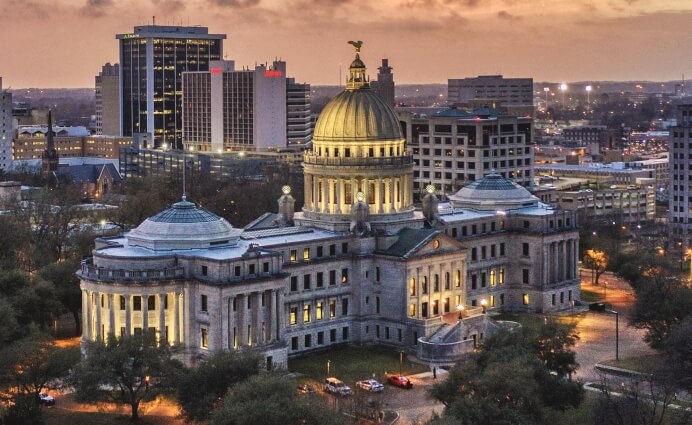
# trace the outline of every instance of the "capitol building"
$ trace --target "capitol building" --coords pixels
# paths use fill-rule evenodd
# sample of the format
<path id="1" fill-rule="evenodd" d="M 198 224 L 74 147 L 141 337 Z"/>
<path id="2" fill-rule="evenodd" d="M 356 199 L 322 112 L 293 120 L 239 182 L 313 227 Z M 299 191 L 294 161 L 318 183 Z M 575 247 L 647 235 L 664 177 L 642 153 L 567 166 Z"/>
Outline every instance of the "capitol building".
<path id="1" fill-rule="evenodd" d="M 315 126 L 312 149 L 304 155 L 305 203 L 299 207 L 286 186 L 278 200 L 277 211 L 265 213 L 243 229 L 233 228 L 226 220 L 184 199 L 151 217 L 123 236 L 97 239 L 92 257 L 84 261 L 78 273 L 82 285 L 83 343 L 153 330 L 189 363 L 215 350 L 254 350 L 262 355 L 268 368 L 285 367 L 288 357 L 339 344 L 386 344 L 431 361 L 450 360 L 473 347 L 497 325 L 485 313 L 495 311 L 546 312 L 570 308 L 579 297 L 577 221 L 574 213 L 545 205 L 523 187 L 492 172 L 439 202 L 431 186 L 420 209 L 413 205 L 413 157 L 407 150 L 395 112 L 371 90 L 357 46 L 345 90 L 328 102 Z"/>

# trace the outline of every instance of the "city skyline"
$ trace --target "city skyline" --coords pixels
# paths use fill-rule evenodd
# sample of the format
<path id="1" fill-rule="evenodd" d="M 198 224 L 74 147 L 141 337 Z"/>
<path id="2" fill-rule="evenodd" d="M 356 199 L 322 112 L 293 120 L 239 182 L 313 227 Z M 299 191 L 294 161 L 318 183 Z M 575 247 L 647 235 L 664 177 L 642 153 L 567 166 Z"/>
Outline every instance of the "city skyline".
<path id="1" fill-rule="evenodd" d="M 0 35 L 5 41 L 5 59 L 0 64 L 0 72 L 9 88 L 93 86 L 93 76 L 105 62 L 118 62 L 118 44 L 114 34 L 130 32 L 135 25 L 151 24 L 153 15 L 159 25 L 200 25 L 209 27 L 210 32 L 229 34 L 224 47 L 228 58 L 246 66 L 281 59 L 291 64 L 289 71 L 297 80 L 319 85 L 336 85 L 345 78 L 348 65 L 343 58 L 350 48 L 345 42 L 352 38 L 365 41 L 363 58 L 373 78 L 381 57 L 388 57 L 393 67 L 397 83 L 446 83 L 447 79 L 484 74 L 502 74 L 506 76 L 531 77 L 537 81 L 641 80 L 661 81 L 678 80 L 692 69 L 692 57 L 680 53 L 684 46 L 692 44 L 692 34 L 686 30 L 692 22 L 692 4 L 683 0 L 554 1 L 478 0 L 192 0 L 185 2 L 178 0 L 55 0 L 8 0 L 0 8 L 3 17 Z"/>

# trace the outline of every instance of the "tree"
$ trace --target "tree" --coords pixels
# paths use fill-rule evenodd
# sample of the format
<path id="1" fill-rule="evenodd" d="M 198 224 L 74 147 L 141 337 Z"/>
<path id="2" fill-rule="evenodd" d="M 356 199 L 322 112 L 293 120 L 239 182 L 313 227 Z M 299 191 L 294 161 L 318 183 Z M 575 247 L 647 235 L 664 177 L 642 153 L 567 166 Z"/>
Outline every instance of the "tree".
<path id="1" fill-rule="evenodd" d="M 664 351 L 667 360 L 666 362 L 667 368 L 676 385 L 692 394 L 692 315 L 688 315 L 680 324 L 675 327 L 665 341 L 665 347 Z"/>
<path id="2" fill-rule="evenodd" d="M 595 276 L 594 284 L 598 285 L 599 278 L 605 271 L 608 264 L 608 259 L 605 252 L 600 250 L 590 249 L 585 252 L 583 262 L 586 267 L 590 269 L 594 272 Z"/>
<path id="3" fill-rule="evenodd" d="M 17 331 L 27 334 L 29 326 L 33 324 L 42 330 L 48 329 L 51 325 L 54 315 L 60 312 L 61 307 L 57 299 L 52 285 L 37 277 L 33 278 L 25 273 L 18 271 L 0 271 L 0 298 L 10 305 L 14 316 L 14 321 L 18 326 Z"/>
<path id="4" fill-rule="evenodd" d="M 464 424 L 538 424 L 542 422 L 544 409 L 562 410 L 579 405 L 583 397 L 583 391 L 579 384 L 565 379 L 565 375 L 570 375 L 577 367 L 572 349 L 576 339 L 573 329 L 550 322 L 539 329 L 525 328 L 512 332 L 502 331 L 486 340 L 479 351 L 466 356 L 452 368 L 447 379 L 433 386 L 430 394 L 445 405 L 445 417 L 432 423 L 449 423 L 449 416 Z"/>
<path id="5" fill-rule="evenodd" d="M 4 382 L 19 389 L 22 394 L 31 394 L 35 399 L 45 387 L 52 383 L 54 387 L 60 386 L 57 380 L 67 376 L 71 368 L 79 362 L 80 356 L 79 349 L 75 347 L 61 348 L 55 346 L 52 338 L 44 334 L 34 332 L 29 336 L 14 343 L 0 352 L 0 368 Z"/>
<path id="6" fill-rule="evenodd" d="M 677 325 L 681 323 L 692 311 L 692 288 L 688 287 L 680 278 L 668 276 L 664 273 L 657 273 L 647 276 L 647 280 L 637 287 L 637 297 L 630 318 L 630 323 L 637 328 L 647 330 L 644 339 L 652 348 L 661 350 L 664 346 L 666 339 Z"/>
<path id="7" fill-rule="evenodd" d="M 221 351 L 214 354 L 194 368 L 183 371 L 177 379 L 176 386 L 176 397 L 181 406 L 183 416 L 189 421 L 204 421 L 209 419 L 214 408 L 218 406 L 219 402 L 232 386 L 258 373 L 259 369 L 259 359 L 256 355 L 225 352 Z"/>
<path id="8" fill-rule="evenodd" d="M 110 338 L 107 343 L 94 343 L 89 347 L 87 358 L 75 368 L 72 379 L 77 400 L 88 402 L 97 402 L 106 400 L 119 404 L 128 404 L 131 408 L 131 419 L 136 422 L 139 418 L 138 410 L 141 402 L 152 400 L 159 394 L 173 389 L 173 378 L 183 365 L 172 359 L 168 345 L 159 345 L 155 333 L 147 332 L 132 337 Z"/>
<path id="9" fill-rule="evenodd" d="M 71 313 L 73 317 L 77 334 L 81 334 L 81 324 L 80 315 L 82 299 L 80 284 L 75 272 L 79 267 L 79 259 L 72 259 L 64 262 L 51 264 L 43 268 L 39 271 L 39 275 L 44 279 L 52 283 L 56 293 L 57 297 L 65 311 Z"/>
<path id="10" fill-rule="evenodd" d="M 214 412 L 211 425 L 249 425 L 253 424 L 274 425 L 336 425 L 345 423 L 342 417 L 339 413 L 328 408 L 319 397 L 299 396 L 296 391 L 295 380 L 273 374 L 262 374 L 253 376 L 233 387 L 225 397 L 223 407 Z"/>

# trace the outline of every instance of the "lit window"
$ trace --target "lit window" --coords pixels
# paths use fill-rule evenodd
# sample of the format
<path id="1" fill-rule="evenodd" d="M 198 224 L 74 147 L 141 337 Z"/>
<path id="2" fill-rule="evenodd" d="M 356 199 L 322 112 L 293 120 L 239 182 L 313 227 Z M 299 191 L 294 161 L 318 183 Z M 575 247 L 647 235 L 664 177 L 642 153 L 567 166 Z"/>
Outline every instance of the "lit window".
<path id="1" fill-rule="evenodd" d="M 297 260 L 297 250 L 291 250 L 290 253 L 290 261 L 292 262 L 296 262 Z"/>
<path id="2" fill-rule="evenodd" d="M 416 294 L 416 282 L 415 278 L 411 277 L 409 283 L 409 292 L 410 296 L 415 296 Z"/>
<path id="3" fill-rule="evenodd" d="M 303 260 L 310 260 L 310 248 L 304 248 L 303 253 Z"/>
<path id="4" fill-rule="evenodd" d="M 304 304 L 303 307 L 303 322 L 305 323 L 309 323 L 310 321 L 310 305 L 308 304 Z"/>
<path id="5" fill-rule="evenodd" d="M 490 281 L 490 286 L 495 286 L 496 284 L 496 274 L 495 270 L 491 270 L 490 273 L 490 277 L 489 275 Z"/>
<path id="6" fill-rule="evenodd" d="M 290 310 L 290 325 L 296 325 L 297 323 L 297 307 L 291 307 Z"/>
<path id="7" fill-rule="evenodd" d="M 415 317 L 416 313 L 416 304 L 410 304 L 409 307 L 409 316 L 411 317 Z"/>
<path id="8" fill-rule="evenodd" d="M 205 328 L 201 328 L 201 344 L 202 348 L 208 348 L 208 330 Z"/>
<path id="9" fill-rule="evenodd" d="M 504 278 L 505 274 L 504 272 L 504 268 L 500 268 L 499 271 L 499 284 L 504 284 Z"/>
<path id="10" fill-rule="evenodd" d="M 460 287 L 461 285 L 461 271 L 459 270 L 457 270 L 456 273 L 455 281 L 455 285 L 456 287 Z"/>
<path id="11" fill-rule="evenodd" d="M 529 305 L 529 294 L 523 294 L 523 305 Z"/>
<path id="12" fill-rule="evenodd" d="M 334 318 L 336 315 L 336 301 L 334 300 L 330 300 L 329 303 L 329 316 L 330 318 Z"/>
<path id="13" fill-rule="evenodd" d="M 323 318 L 323 302 L 321 301 L 317 301 L 316 304 L 316 320 L 322 320 Z"/>

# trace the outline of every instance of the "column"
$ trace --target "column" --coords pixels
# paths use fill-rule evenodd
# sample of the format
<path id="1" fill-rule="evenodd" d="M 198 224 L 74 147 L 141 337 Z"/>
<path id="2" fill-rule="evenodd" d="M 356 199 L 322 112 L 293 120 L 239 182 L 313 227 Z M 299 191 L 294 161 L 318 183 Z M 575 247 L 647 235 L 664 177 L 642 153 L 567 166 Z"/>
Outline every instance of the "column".
<path id="1" fill-rule="evenodd" d="M 351 209 L 356 200 L 356 194 L 358 190 L 355 177 L 351 177 Z"/>
<path id="2" fill-rule="evenodd" d="M 149 325 L 148 320 L 148 300 L 149 296 L 145 294 L 141 294 L 142 312 L 142 332 L 144 333 L 148 332 Z"/>
<path id="3" fill-rule="evenodd" d="M 343 197 L 342 190 L 343 192 L 343 183 L 341 178 L 337 177 L 336 181 L 335 200 L 335 212 L 336 214 L 340 214 L 342 213 L 341 204 Z"/>
<path id="4" fill-rule="evenodd" d="M 180 344 L 180 295 L 177 291 L 173 293 L 174 303 L 174 319 L 172 324 L 173 340 L 176 346 Z"/>
<path id="5" fill-rule="evenodd" d="M 228 349 L 230 351 L 234 349 L 233 344 L 233 327 L 234 323 L 233 316 L 233 307 L 232 309 L 234 297 L 231 296 L 227 298 L 226 306 L 227 304 L 227 320 L 228 326 L 227 324 L 226 341 L 226 346 Z"/>
<path id="6" fill-rule="evenodd" d="M 162 294 L 158 294 L 158 324 L 159 340 L 168 343 L 168 337 L 166 333 L 165 322 L 165 305 L 167 294 L 166 293 Z"/>
<path id="7" fill-rule="evenodd" d="M 312 182 L 312 186 L 313 190 L 312 191 L 313 201 L 312 207 L 314 212 L 319 212 L 319 178 L 314 175 L 311 176 Z"/>
<path id="8" fill-rule="evenodd" d="M 90 340 L 89 323 L 90 318 L 88 313 L 89 307 L 88 308 L 89 298 L 89 293 L 85 290 L 81 290 L 82 296 L 82 340 Z"/>
<path id="9" fill-rule="evenodd" d="M 101 341 L 102 333 L 102 313 L 101 308 L 102 298 L 101 300 L 102 294 L 98 292 L 94 292 L 91 298 L 95 298 L 95 302 L 96 306 L 95 311 L 95 317 L 94 336 L 96 341 Z"/>
<path id="10" fill-rule="evenodd" d="M 389 188 L 390 208 L 390 212 L 396 212 L 395 200 L 395 198 L 394 176 L 389 179 Z"/>
<path id="11" fill-rule="evenodd" d="M 383 208 L 384 198 L 383 193 L 382 178 L 379 174 L 378 178 L 376 194 L 377 210 L 376 210 L 378 214 L 383 214 L 384 212 Z"/>
<path id="12" fill-rule="evenodd" d="M 124 295 L 125 301 L 125 336 L 131 336 L 132 328 L 132 320 L 131 299 L 131 295 L 129 294 Z"/>
<path id="13" fill-rule="evenodd" d="M 115 303 L 114 301 L 115 297 L 112 293 L 108 295 L 108 303 L 109 325 L 108 338 L 115 338 L 115 328 L 116 330 L 115 321 Z"/>
<path id="14" fill-rule="evenodd" d="M 285 316 L 284 311 L 285 313 L 284 302 L 284 294 L 282 289 L 276 291 L 276 305 L 277 309 L 276 322 L 277 326 L 276 327 L 276 340 L 279 341 L 281 340 L 281 333 L 285 326 Z"/>
<path id="15" fill-rule="evenodd" d="M 246 345 L 247 341 L 246 330 L 246 316 L 247 302 L 246 295 L 242 294 L 238 294 L 236 298 L 237 314 L 237 343 L 239 347 Z"/>
<path id="16" fill-rule="evenodd" d="M 562 267 L 562 272 L 560 278 L 561 282 L 562 281 L 566 280 L 567 276 L 567 246 L 566 248 L 567 241 L 561 241 L 561 251 L 560 255 L 561 255 L 560 263 Z"/>
<path id="17" fill-rule="evenodd" d="M 329 213 L 329 192 L 328 187 L 329 183 L 328 178 L 324 177 L 320 180 L 322 180 L 322 200 L 321 211 L 325 213 Z"/>
<path id="18" fill-rule="evenodd" d="M 277 319 L 276 316 L 277 312 L 276 305 L 276 290 L 270 290 L 267 297 L 269 304 L 270 311 L 269 312 L 269 316 L 267 322 L 267 342 L 270 342 L 274 340 L 274 329 L 276 328 L 275 324 Z"/>
<path id="19" fill-rule="evenodd" d="M 369 179 L 367 176 L 363 178 L 362 183 L 364 197 L 364 201 L 368 206 L 369 198 Z"/>
<path id="20" fill-rule="evenodd" d="M 311 196 L 312 181 L 313 179 L 312 175 L 306 173 L 305 178 L 306 180 L 305 185 L 306 189 L 307 187 L 307 191 L 305 194 L 305 202 L 304 202 L 307 209 L 312 209 L 313 207 Z"/>
<path id="21" fill-rule="evenodd" d="M 190 291 L 188 287 L 183 288 L 183 295 L 182 302 L 183 300 L 182 311 L 183 324 L 182 328 L 183 332 L 182 339 L 186 347 L 191 347 L 193 332 L 192 333 L 190 316 L 192 312 L 192 310 L 196 304 L 192 299 L 191 301 Z M 194 335 L 197 335 L 197 332 L 194 332 Z M 199 341 L 195 341 L 198 345 Z"/>
<path id="22" fill-rule="evenodd" d="M 253 344 L 258 344 L 262 342 L 261 327 L 261 314 L 260 310 L 262 309 L 261 304 L 261 298 L 262 294 L 259 292 L 254 292 L 251 299 L 252 305 L 252 340 Z"/>

